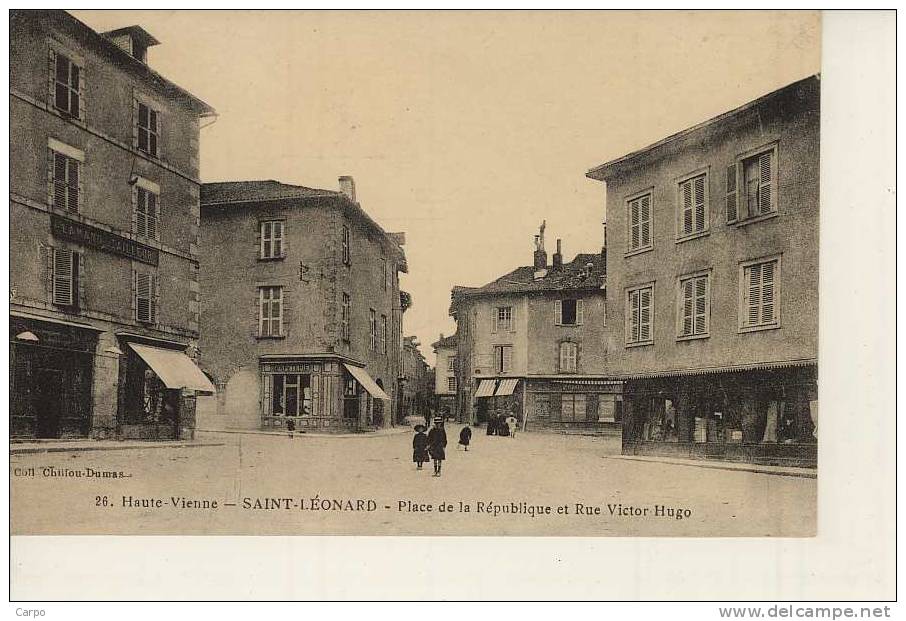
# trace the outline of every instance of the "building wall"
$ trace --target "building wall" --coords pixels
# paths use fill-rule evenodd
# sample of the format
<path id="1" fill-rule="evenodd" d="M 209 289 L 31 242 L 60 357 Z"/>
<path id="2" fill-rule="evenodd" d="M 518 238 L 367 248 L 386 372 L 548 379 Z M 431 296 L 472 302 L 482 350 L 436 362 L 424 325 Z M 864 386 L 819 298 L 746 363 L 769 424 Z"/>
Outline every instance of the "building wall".
<path id="1" fill-rule="evenodd" d="M 448 378 L 452 377 L 456 378 L 456 361 L 457 353 L 456 349 L 450 348 L 437 348 L 435 351 L 435 372 L 434 393 L 437 395 L 449 396 L 454 395 L 456 391 L 448 391 Z M 449 362 L 450 358 L 454 358 L 454 367 L 452 371 L 449 370 Z"/>
<path id="2" fill-rule="evenodd" d="M 738 114 L 695 131 L 664 146 L 606 179 L 609 265 L 607 291 L 609 331 L 608 346 L 615 372 L 630 373 L 722 366 L 817 357 L 819 186 L 819 95 L 817 79 L 810 79 Z M 778 209 L 775 217 L 739 225 L 726 223 L 725 213 L 725 171 L 741 154 L 775 141 L 778 145 Z M 742 334 L 738 327 L 740 262 L 781 254 L 780 328 Z M 704 269 L 712 270 L 710 337 L 686 341 L 677 341 L 677 277 Z M 708 171 L 710 233 L 698 238 L 676 242 L 677 177 L 705 167 Z M 625 336 L 626 288 L 654 281 L 653 345 L 627 347 Z M 653 251 L 627 256 L 627 197 L 651 187 Z"/>
<path id="3" fill-rule="evenodd" d="M 491 298 L 482 298 L 471 300 L 466 307 L 471 318 L 473 330 L 472 337 L 471 367 L 469 371 L 474 378 L 493 376 L 498 375 L 494 357 L 494 347 L 498 345 L 513 345 L 511 367 L 506 375 L 517 376 L 525 375 L 528 367 L 528 331 L 526 325 L 528 302 L 525 295 L 503 295 Z M 512 306 L 514 315 L 513 329 L 493 331 L 493 320 L 497 307 Z"/>
<path id="4" fill-rule="evenodd" d="M 608 366 L 606 338 L 607 334 L 604 291 L 596 292 L 575 292 L 550 293 L 528 298 L 528 343 L 529 348 L 527 370 L 528 375 L 555 374 L 560 373 L 559 354 L 560 344 L 565 341 L 576 342 L 578 346 L 577 374 L 602 374 L 607 372 Z M 555 317 L 555 301 L 565 299 L 583 299 L 584 318 L 582 325 L 557 325 Z"/>

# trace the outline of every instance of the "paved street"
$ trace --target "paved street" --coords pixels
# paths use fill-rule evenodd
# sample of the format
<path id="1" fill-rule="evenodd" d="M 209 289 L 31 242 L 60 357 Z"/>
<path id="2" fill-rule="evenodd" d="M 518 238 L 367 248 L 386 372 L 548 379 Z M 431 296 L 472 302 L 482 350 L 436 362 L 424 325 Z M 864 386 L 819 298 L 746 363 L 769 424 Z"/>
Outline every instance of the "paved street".
<path id="1" fill-rule="evenodd" d="M 433 478 L 430 464 L 418 472 L 411 460 L 411 434 L 372 437 L 289 437 L 233 434 L 205 434 L 202 439 L 223 442 L 224 446 L 25 454 L 11 455 L 12 534 L 260 534 L 654 536 L 809 536 L 815 533 L 817 481 L 812 479 L 618 459 L 620 439 L 523 433 L 514 439 L 484 436 L 484 429 L 477 429 L 469 453 L 457 450 L 458 425 L 448 428 L 449 444 L 442 478 Z M 125 478 L 42 476 L 49 466 L 59 473 L 83 473 L 88 469 L 132 475 Z M 133 507 L 123 507 L 123 498 L 132 498 Z M 197 508 L 216 501 L 218 508 Z"/>

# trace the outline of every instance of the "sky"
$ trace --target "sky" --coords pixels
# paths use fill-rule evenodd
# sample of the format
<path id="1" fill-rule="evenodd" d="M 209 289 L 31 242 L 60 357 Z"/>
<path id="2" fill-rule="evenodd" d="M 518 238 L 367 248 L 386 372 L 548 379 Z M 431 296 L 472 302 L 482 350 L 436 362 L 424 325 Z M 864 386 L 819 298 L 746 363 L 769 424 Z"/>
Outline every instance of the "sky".
<path id="1" fill-rule="evenodd" d="M 588 169 L 649 144 L 820 70 L 820 15 L 816 12 L 572 12 L 112 11 L 72 11 L 75 16 L 99 32 L 138 23 L 162 42 L 148 52 L 151 67 L 213 106 L 220 116 L 201 132 L 201 181 L 264 179 L 337 190 L 339 175 L 353 175 L 362 207 L 389 232 L 405 231 L 409 273 L 401 276 L 401 287 L 412 294 L 413 306 L 404 316 L 404 334 L 417 336 L 430 363 L 434 364 L 430 344 L 456 328 L 448 312 L 453 285 L 479 286 L 532 261 L 533 237 L 544 219 L 548 252 L 561 237 L 565 262 L 580 252 L 599 252 L 603 241 L 605 186 L 584 176 Z"/>

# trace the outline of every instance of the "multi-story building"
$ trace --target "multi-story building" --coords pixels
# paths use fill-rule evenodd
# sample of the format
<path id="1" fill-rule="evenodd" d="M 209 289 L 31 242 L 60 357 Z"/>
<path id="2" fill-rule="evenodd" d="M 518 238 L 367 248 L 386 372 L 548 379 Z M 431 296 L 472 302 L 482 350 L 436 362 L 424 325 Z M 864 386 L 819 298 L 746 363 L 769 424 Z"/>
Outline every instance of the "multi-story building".
<path id="1" fill-rule="evenodd" d="M 458 389 L 456 370 L 457 341 L 456 335 L 446 336 L 441 332 L 439 339 L 432 346 L 435 356 L 435 377 L 434 385 L 435 407 L 439 410 L 445 410 L 459 421 L 463 420 L 459 411 L 457 396 Z"/>
<path id="2" fill-rule="evenodd" d="M 403 338 L 402 361 L 402 370 L 399 380 L 400 388 L 397 421 L 402 422 L 406 417 L 411 416 L 422 417 L 427 412 L 434 385 L 429 383 L 429 368 L 424 356 L 419 349 L 420 345 L 417 337 L 409 336 Z"/>
<path id="3" fill-rule="evenodd" d="M 545 250 L 542 225 L 541 235 L 536 236 L 533 265 L 520 267 L 481 287 L 454 287 L 452 294 L 451 314 L 457 322 L 456 372 L 461 416 L 466 422 L 484 421 L 492 409 L 513 413 L 526 429 L 618 428 L 621 408 L 621 384 L 612 377 L 609 369 L 611 362 L 606 345 L 608 329 L 605 307 L 606 268 L 605 252 L 577 255 L 570 263 L 563 263 L 560 239 L 551 265 Z"/>
<path id="4" fill-rule="evenodd" d="M 147 48 L 158 42 L 138 25 L 100 34 L 64 11 L 12 11 L 10 18 L 10 313 L 11 344 L 10 383 L 10 430 L 13 437 L 187 437 L 194 432 L 194 392 L 214 389 L 192 360 L 199 331 L 198 267 L 199 175 L 198 148 L 201 119 L 215 115 L 210 106 L 160 75 L 147 65 Z"/>
<path id="5" fill-rule="evenodd" d="M 612 331 L 607 335 L 615 369 L 625 380 L 624 450 L 628 453 L 658 453 L 816 464 L 818 313 L 819 151 L 819 77 L 813 76 L 785 87 L 731 111 L 588 171 L 589 177 L 606 183 L 609 248 L 608 299 Z"/>
<path id="6" fill-rule="evenodd" d="M 399 289 L 398 273 L 407 271 L 403 234 L 386 233 L 358 204 L 352 177 L 340 177 L 340 192 L 265 181 L 244 181 L 203 184 L 201 205 L 202 365 L 219 386 L 217 411 L 224 426 L 249 429 L 295 428 L 334 431 L 364 430 L 393 424 L 401 365 L 401 321 L 409 296 Z"/>

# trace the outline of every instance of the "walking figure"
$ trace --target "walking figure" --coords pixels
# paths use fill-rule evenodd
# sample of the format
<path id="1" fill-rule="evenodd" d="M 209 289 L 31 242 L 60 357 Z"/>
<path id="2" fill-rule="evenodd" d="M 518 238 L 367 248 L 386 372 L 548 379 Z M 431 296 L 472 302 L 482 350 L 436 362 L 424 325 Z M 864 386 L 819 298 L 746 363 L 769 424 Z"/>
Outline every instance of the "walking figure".
<path id="1" fill-rule="evenodd" d="M 447 444 L 447 439 L 445 431 L 443 418 L 438 416 L 434 418 L 434 426 L 429 432 L 427 437 L 428 445 L 428 449 L 434 464 L 434 476 L 439 477 L 441 473 L 442 462 L 445 458 L 445 448 Z"/>
<path id="2" fill-rule="evenodd" d="M 510 437 L 514 439 L 516 434 L 517 426 L 517 420 L 512 414 L 506 418 L 505 423 L 508 429 Z"/>
<path id="3" fill-rule="evenodd" d="M 421 470 L 424 462 L 429 461 L 428 448 L 428 436 L 424 433 L 426 428 L 424 425 L 416 425 L 415 428 L 416 433 L 413 439 L 413 460 L 417 465 L 417 469 Z"/>
<path id="4" fill-rule="evenodd" d="M 463 446 L 465 451 L 468 451 L 469 446 L 472 434 L 472 431 L 468 424 L 466 424 L 461 431 L 459 437 L 459 445 Z"/>

